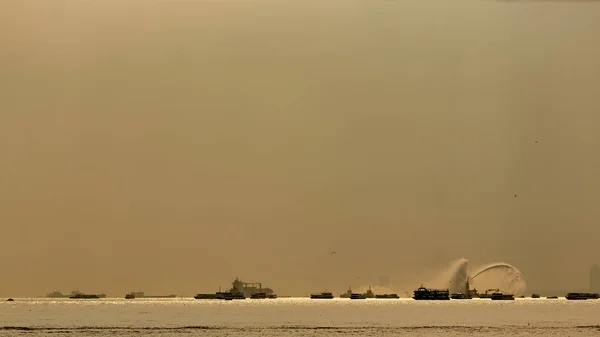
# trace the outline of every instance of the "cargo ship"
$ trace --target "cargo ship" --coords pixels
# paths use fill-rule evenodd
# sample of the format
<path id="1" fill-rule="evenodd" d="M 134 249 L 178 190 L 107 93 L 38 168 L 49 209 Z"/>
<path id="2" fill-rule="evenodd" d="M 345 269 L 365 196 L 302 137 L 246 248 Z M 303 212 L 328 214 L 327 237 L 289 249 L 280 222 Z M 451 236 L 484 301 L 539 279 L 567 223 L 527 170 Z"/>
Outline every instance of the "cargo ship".
<path id="1" fill-rule="evenodd" d="M 506 294 L 501 292 L 495 292 L 491 294 L 491 300 L 515 300 L 514 295 L 510 294 Z"/>
<path id="2" fill-rule="evenodd" d="M 332 293 L 326 291 L 324 292 L 312 294 L 310 296 L 311 299 L 333 299 L 334 297 Z"/>
<path id="3" fill-rule="evenodd" d="M 415 290 L 413 295 L 413 299 L 418 300 L 450 300 L 449 289 L 429 289 L 422 286 Z"/>
<path id="4" fill-rule="evenodd" d="M 597 299 L 599 298 L 599 294 L 595 293 L 569 293 L 566 295 L 566 299 L 569 300 L 582 300 L 593 299 Z"/>
<path id="5" fill-rule="evenodd" d="M 131 292 L 126 295 L 126 298 L 175 298 L 178 296 L 174 294 L 166 295 L 145 295 L 145 293 L 143 292 Z"/>
<path id="6" fill-rule="evenodd" d="M 99 294 L 86 294 L 79 291 L 73 291 L 71 295 L 68 297 L 71 299 L 96 299 L 105 298 L 106 296 L 107 295 L 103 293 Z"/>
<path id="7" fill-rule="evenodd" d="M 273 299 L 278 297 L 271 288 L 263 288 L 262 283 L 249 283 L 243 282 L 236 278 L 232 283 L 232 288 L 226 292 L 219 291 L 213 294 L 198 294 L 193 298 L 198 299 L 203 299 L 234 300 L 250 298 L 263 298 L 263 293 L 265 298 Z"/>

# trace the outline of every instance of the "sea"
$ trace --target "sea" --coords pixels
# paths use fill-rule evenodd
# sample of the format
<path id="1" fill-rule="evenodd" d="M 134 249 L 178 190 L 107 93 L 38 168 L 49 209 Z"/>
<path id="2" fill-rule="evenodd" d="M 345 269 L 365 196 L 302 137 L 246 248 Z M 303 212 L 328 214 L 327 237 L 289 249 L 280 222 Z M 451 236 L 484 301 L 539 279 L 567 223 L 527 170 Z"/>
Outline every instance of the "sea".
<path id="1" fill-rule="evenodd" d="M 517 299 L 513 301 L 494 301 L 485 299 L 438 301 L 415 301 L 411 299 L 381 299 L 351 300 L 347 299 L 313 300 L 306 298 L 289 298 L 231 301 L 182 299 L 115 299 L 81 300 L 59 299 L 17 299 L 13 302 L 0 301 L 0 336 L 56 337 L 69 336 L 287 336 L 473 336 L 600 336 L 600 300 L 570 301 L 563 299 Z"/>

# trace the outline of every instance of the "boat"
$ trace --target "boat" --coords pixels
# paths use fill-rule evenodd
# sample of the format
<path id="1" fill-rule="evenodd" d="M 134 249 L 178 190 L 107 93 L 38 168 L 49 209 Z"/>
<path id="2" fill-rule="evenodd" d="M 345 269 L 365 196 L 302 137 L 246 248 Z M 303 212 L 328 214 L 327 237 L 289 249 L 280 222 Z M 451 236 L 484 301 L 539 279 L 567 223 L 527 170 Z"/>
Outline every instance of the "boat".
<path id="1" fill-rule="evenodd" d="M 353 293 L 350 295 L 350 299 L 367 299 L 366 294 L 357 293 Z"/>
<path id="2" fill-rule="evenodd" d="M 480 294 L 479 293 L 479 298 L 484 299 L 490 299 L 492 297 L 492 293 L 495 292 L 499 292 L 500 290 L 496 288 L 497 289 L 489 289 L 484 292 L 486 293 Z"/>
<path id="3" fill-rule="evenodd" d="M 136 298 L 134 294 L 133 293 L 129 293 L 125 295 L 125 299 L 134 299 Z"/>
<path id="4" fill-rule="evenodd" d="M 350 285 L 348 289 L 345 293 L 344 293 L 340 295 L 340 298 L 350 298 L 351 294 L 352 296 L 352 290 Z"/>
<path id="5" fill-rule="evenodd" d="M 480 298 L 480 295 L 477 289 L 475 287 L 474 289 L 470 289 L 469 288 L 468 293 L 471 297 L 472 298 Z"/>
<path id="6" fill-rule="evenodd" d="M 507 294 L 500 292 L 495 292 L 491 294 L 491 299 L 494 300 L 513 300 L 515 299 L 513 295 L 511 294 Z"/>
<path id="7" fill-rule="evenodd" d="M 128 294 L 130 294 L 135 298 L 175 298 L 178 296 L 174 294 L 166 295 L 147 295 L 143 292 L 139 291 L 137 292 L 132 292 Z"/>
<path id="8" fill-rule="evenodd" d="M 245 282 L 241 281 L 237 278 L 231 283 L 232 287 L 229 292 L 236 294 L 236 293 L 241 294 L 245 298 L 251 297 L 254 293 L 265 293 L 267 297 L 274 294 L 273 289 L 266 287 L 263 288 L 262 282 Z"/>
<path id="9" fill-rule="evenodd" d="M 216 298 L 222 300 L 241 300 L 246 299 L 246 298 L 243 293 L 228 291 L 230 292 L 217 292 L 216 294 Z"/>
<path id="10" fill-rule="evenodd" d="M 536 299 L 541 297 L 540 296 L 539 294 L 532 294 L 531 297 L 532 298 Z"/>
<path id="11" fill-rule="evenodd" d="M 265 299 L 267 298 L 267 294 L 263 292 L 258 292 L 260 293 L 255 293 L 250 296 L 251 299 Z"/>
<path id="12" fill-rule="evenodd" d="M 193 297 L 196 299 L 217 299 L 217 294 L 215 293 L 211 294 L 198 294 L 195 296 Z"/>
<path id="13" fill-rule="evenodd" d="M 448 289 L 429 289 L 422 286 L 415 290 L 413 295 L 413 299 L 418 300 L 450 300 L 449 291 Z"/>
<path id="14" fill-rule="evenodd" d="M 198 294 L 193 298 L 198 299 L 209 299 L 230 300 L 234 300 L 250 298 L 271 298 L 269 299 L 277 298 L 277 296 L 271 288 L 263 288 L 261 283 L 250 283 L 242 282 L 237 278 L 231 283 L 232 286 L 229 291 L 222 292 L 219 287 L 219 291 L 213 294 Z"/>
<path id="15" fill-rule="evenodd" d="M 595 293 L 569 293 L 566 295 L 566 299 L 569 300 L 582 300 L 593 299 L 597 299 L 599 298 L 599 294 Z"/>
<path id="16" fill-rule="evenodd" d="M 371 289 L 371 286 L 369 286 L 369 287 L 365 294 L 364 294 L 366 298 L 375 298 L 375 295 Z"/>
<path id="17" fill-rule="evenodd" d="M 455 294 L 451 294 L 451 299 L 456 300 L 472 299 L 472 296 L 470 294 L 458 293 L 453 293 Z"/>
<path id="18" fill-rule="evenodd" d="M 99 294 L 87 294 L 77 291 L 73 291 L 71 295 L 68 297 L 71 299 L 96 299 L 105 298 L 106 296 L 107 295 L 103 293 Z"/>
<path id="19" fill-rule="evenodd" d="M 550 296 L 546 297 L 546 299 L 558 299 L 558 297 L 556 296 Z"/>
<path id="20" fill-rule="evenodd" d="M 8 302 L 12 302 L 15 300 L 12 298 L 8 298 L 7 300 Z"/>
<path id="21" fill-rule="evenodd" d="M 311 299 L 333 299 L 334 297 L 332 293 L 326 291 L 324 292 L 312 294 L 310 296 Z"/>
<path id="22" fill-rule="evenodd" d="M 69 295 L 63 294 L 59 291 L 57 290 L 55 290 L 47 294 L 46 295 L 47 298 L 69 298 Z"/>
<path id="23" fill-rule="evenodd" d="M 378 299 L 398 299 L 400 298 L 397 294 L 393 293 L 391 294 L 379 294 L 375 295 L 375 298 Z"/>

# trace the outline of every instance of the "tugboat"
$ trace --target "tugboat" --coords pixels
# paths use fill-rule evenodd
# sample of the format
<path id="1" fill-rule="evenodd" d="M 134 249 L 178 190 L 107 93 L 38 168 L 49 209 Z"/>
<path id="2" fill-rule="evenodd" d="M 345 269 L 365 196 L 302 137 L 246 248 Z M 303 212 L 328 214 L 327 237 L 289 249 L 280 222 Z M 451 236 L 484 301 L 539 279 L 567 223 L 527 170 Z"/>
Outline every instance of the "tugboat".
<path id="1" fill-rule="evenodd" d="M 429 289 L 422 286 L 415 290 L 413 295 L 413 299 L 418 300 L 450 300 L 449 291 L 448 289 Z"/>
<path id="2" fill-rule="evenodd" d="M 513 300 L 515 299 L 513 295 L 511 294 L 507 294 L 500 292 L 494 292 L 493 294 L 492 292 L 491 299 L 494 300 Z"/>
<path id="3" fill-rule="evenodd" d="M 459 300 L 472 299 L 472 296 L 470 294 L 458 293 L 453 293 L 455 294 L 451 294 L 451 299 L 455 300 Z"/>
<path id="4" fill-rule="evenodd" d="M 310 298 L 313 299 L 333 299 L 334 297 L 332 293 L 327 291 L 323 292 L 314 294 L 311 294 Z"/>

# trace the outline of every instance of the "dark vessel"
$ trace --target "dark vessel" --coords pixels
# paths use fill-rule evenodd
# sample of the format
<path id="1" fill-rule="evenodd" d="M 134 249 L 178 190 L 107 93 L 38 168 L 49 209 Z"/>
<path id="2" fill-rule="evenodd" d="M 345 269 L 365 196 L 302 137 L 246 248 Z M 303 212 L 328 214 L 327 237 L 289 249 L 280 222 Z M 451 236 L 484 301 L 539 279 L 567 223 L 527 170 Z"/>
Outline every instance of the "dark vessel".
<path id="1" fill-rule="evenodd" d="M 479 293 L 479 298 L 484 299 L 490 299 L 492 297 L 492 293 L 494 292 L 498 292 L 501 290 L 497 289 L 489 289 L 484 292 L 486 293 L 480 294 Z"/>
<path id="2" fill-rule="evenodd" d="M 350 298 L 352 294 L 352 290 L 350 285 L 348 289 L 345 293 L 344 293 L 340 295 L 340 298 Z"/>
<path id="3" fill-rule="evenodd" d="M 71 299 L 94 299 L 105 298 L 106 296 L 107 295 L 103 293 L 99 294 L 87 294 L 77 291 L 73 291 L 71 295 L 68 297 Z"/>
<path id="4" fill-rule="evenodd" d="M 218 299 L 216 293 L 212 294 L 198 294 L 195 296 L 193 297 L 196 299 Z"/>
<path id="5" fill-rule="evenodd" d="M 334 297 L 332 293 L 330 292 L 320 292 L 322 293 L 311 294 L 310 298 L 313 299 L 333 299 Z"/>
<path id="6" fill-rule="evenodd" d="M 271 288 L 263 288 L 261 283 L 249 283 L 243 282 L 236 278 L 232 283 L 232 288 L 226 292 L 221 292 L 220 290 L 214 294 L 198 294 L 193 298 L 198 299 L 208 299 L 231 300 L 245 299 L 249 297 L 257 299 L 260 298 L 268 298 L 273 299 L 278 297 Z"/>
<path id="7" fill-rule="evenodd" d="M 55 290 L 47 294 L 46 295 L 47 298 L 69 298 L 69 295 L 63 294 L 59 291 L 57 290 Z"/>
<path id="8" fill-rule="evenodd" d="M 230 292 L 232 291 L 228 292 L 217 292 L 216 295 L 217 299 L 222 300 L 241 300 L 246 299 L 246 298 L 243 293 L 235 292 Z"/>
<path id="9" fill-rule="evenodd" d="M 429 289 L 422 286 L 415 290 L 413 295 L 413 299 L 418 300 L 450 300 L 449 291 L 448 289 Z"/>
<path id="10" fill-rule="evenodd" d="M 494 292 L 493 294 L 492 292 L 491 299 L 494 300 L 513 300 L 515 299 L 513 295 L 511 294 L 507 294 L 500 292 Z"/>
<path id="11" fill-rule="evenodd" d="M 453 293 L 455 294 L 451 294 L 451 299 L 457 300 L 472 299 L 472 296 L 470 294 L 458 293 Z"/>
<path id="12" fill-rule="evenodd" d="M 255 293 L 265 293 L 267 297 L 274 294 L 273 289 L 267 287 L 263 288 L 262 283 L 258 282 L 253 283 L 249 283 L 241 281 L 237 278 L 232 282 L 232 287 L 230 290 L 231 293 L 236 294 L 242 294 L 243 298 L 251 297 Z"/>
<path id="13" fill-rule="evenodd" d="M 357 293 L 353 293 L 350 295 L 350 299 L 367 299 L 366 294 Z"/>
<path id="14" fill-rule="evenodd" d="M 12 302 L 15 300 L 12 298 L 8 298 L 7 300 L 8 302 Z"/>
<path id="15" fill-rule="evenodd" d="M 566 295 L 566 299 L 569 300 L 582 300 L 593 299 L 597 299 L 599 298 L 599 294 L 595 293 L 569 293 Z"/>
<path id="16" fill-rule="evenodd" d="M 550 296 L 546 297 L 546 299 L 558 299 L 558 297 L 556 296 Z"/>
<path id="17" fill-rule="evenodd" d="M 250 296 L 251 299 L 265 299 L 267 298 L 267 294 L 263 292 L 257 292 L 259 293 L 255 293 Z"/>
<path id="18" fill-rule="evenodd" d="M 374 298 L 379 299 L 399 299 L 399 296 L 396 294 L 378 294 L 374 296 L 376 297 Z"/>
<path id="19" fill-rule="evenodd" d="M 536 298 L 540 298 L 540 295 L 538 294 L 532 294 L 531 298 L 538 299 Z"/>
<path id="20" fill-rule="evenodd" d="M 129 293 L 125 295 L 125 299 L 135 299 L 135 295 L 133 293 Z"/>

